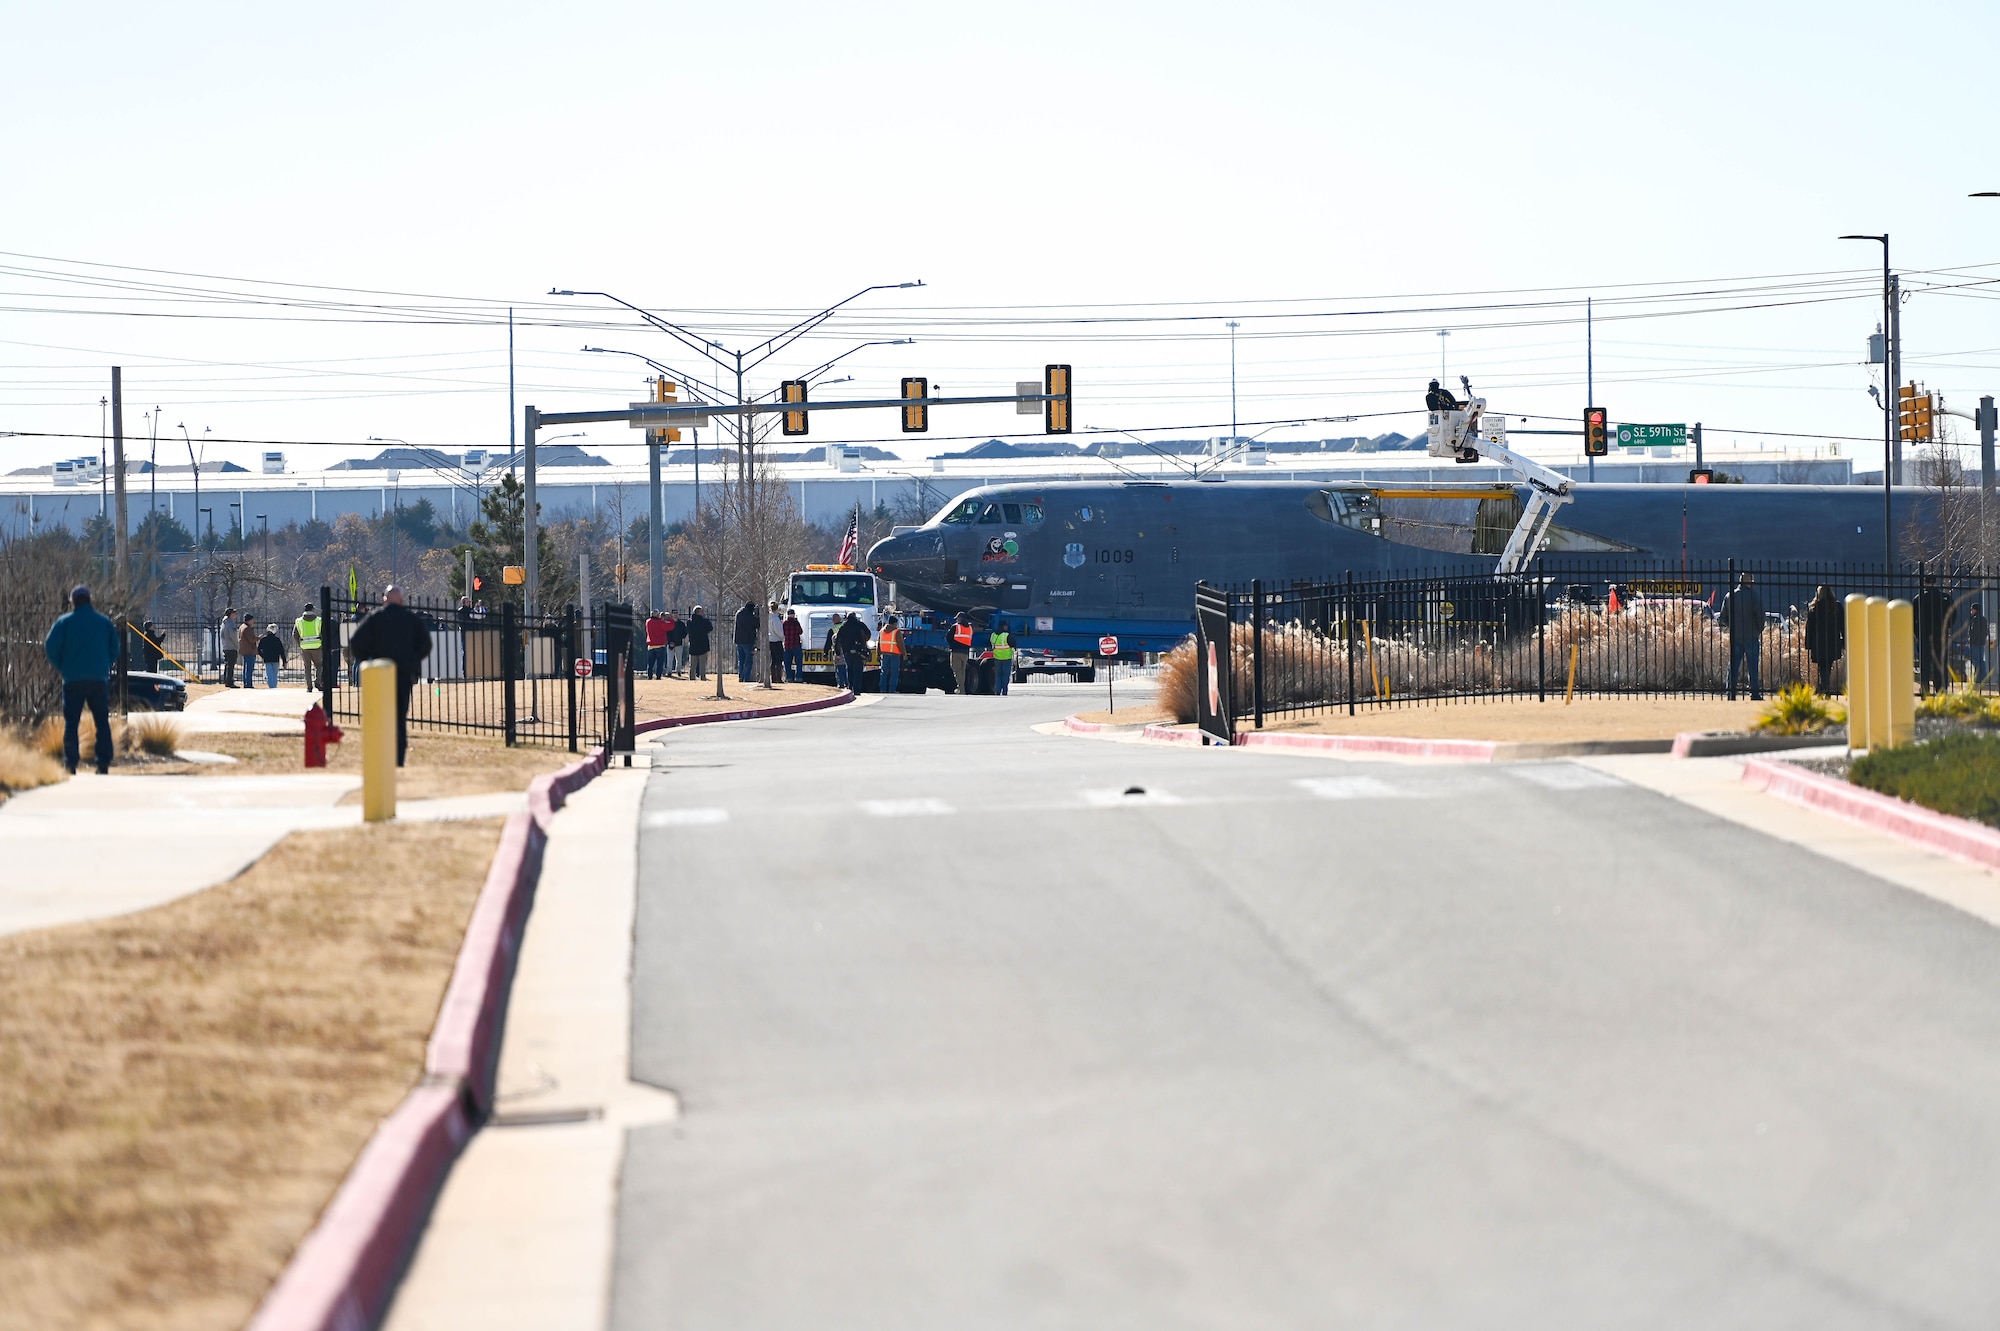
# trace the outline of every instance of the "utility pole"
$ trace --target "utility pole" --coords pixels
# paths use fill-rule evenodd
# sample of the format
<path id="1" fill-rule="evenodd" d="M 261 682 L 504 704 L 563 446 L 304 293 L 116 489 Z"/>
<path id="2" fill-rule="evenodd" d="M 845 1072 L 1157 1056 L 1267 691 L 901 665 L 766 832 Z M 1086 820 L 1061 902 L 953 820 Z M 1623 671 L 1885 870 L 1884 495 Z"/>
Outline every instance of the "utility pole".
<path id="1" fill-rule="evenodd" d="M 1891 417 L 1895 417 L 1896 387 L 1902 383 L 1902 340 L 1900 334 L 1900 277 L 1892 274 L 1887 277 L 1890 332 L 1886 350 L 1891 388 L 1889 395 Z M 1904 485 L 1904 459 L 1900 430 L 1894 430 L 1891 436 L 1893 443 L 1893 484 Z"/>
<path id="2" fill-rule="evenodd" d="M 127 490 L 125 473 L 122 404 L 122 367 L 113 366 L 112 371 L 112 415 L 115 510 L 114 549 L 115 578 L 121 592 L 129 592 L 131 584 L 127 520 Z"/>
<path id="3" fill-rule="evenodd" d="M 648 561 L 649 565 L 648 593 L 649 611 L 664 608 L 662 454 L 661 435 L 649 431 L 649 459 Z"/>
<path id="4" fill-rule="evenodd" d="M 1980 398 L 1976 423 L 1980 432 L 1981 464 L 1981 494 L 1989 504 L 1992 500 L 1996 489 L 1995 460 L 1995 433 L 1997 424 L 1995 399 L 1991 394 Z"/>
<path id="5" fill-rule="evenodd" d="M 1231 320 L 1226 323 L 1230 333 L 1230 361 L 1231 407 L 1232 422 L 1231 427 L 1230 446 L 1234 448 L 1239 430 L 1239 421 L 1237 387 L 1236 334 L 1240 326 L 1237 321 Z"/>
<path id="6" fill-rule="evenodd" d="M 1596 406 L 1594 393 L 1594 340 L 1593 301 L 1591 297 L 1586 297 L 1586 406 Z M 1594 482 L 1595 476 L 1595 456 L 1587 454 L 1587 480 Z"/>

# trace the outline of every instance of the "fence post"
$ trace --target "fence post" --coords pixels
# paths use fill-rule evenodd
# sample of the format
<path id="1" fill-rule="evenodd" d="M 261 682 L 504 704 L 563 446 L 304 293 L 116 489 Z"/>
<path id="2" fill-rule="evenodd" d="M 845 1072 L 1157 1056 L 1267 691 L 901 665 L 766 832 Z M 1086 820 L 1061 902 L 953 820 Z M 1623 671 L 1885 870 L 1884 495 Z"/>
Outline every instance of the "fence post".
<path id="1" fill-rule="evenodd" d="M 569 675 L 567 710 L 567 734 L 569 751 L 573 753 L 578 749 L 578 677 L 573 661 L 581 658 L 578 648 L 578 608 L 571 603 L 566 610 L 566 641 L 567 655 L 573 659 Z"/>
<path id="2" fill-rule="evenodd" d="M 121 716 L 129 712 L 129 665 L 132 628 L 128 617 L 121 614 L 119 622 L 119 652 L 117 660 L 117 681 L 118 709 Z"/>
<path id="3" fill-rule="evenodd" d="M 319 681 L 322 694 L 322 708 L 329 724 L 334 716 L 334 672 L 339 669 L 342 652 L 339 629 L 332 615 L 330 586 L 323 584 L 320 591 L 321 646 L 319 650 Z"/>
<path id="4" fill-rule="evenodd" d="M 1345 606 L 1343 618 L 1345 627 L 1346 665 L 1346 693 L 1349 716 L 1356 715 L 1355 685 L 1355 631 L 1354 576 L 1351 569 L 1346 572 Z"/>
<path id="5" fill-rule="evenodd" d="M 1538 555 L 1536 560 L 1537 650 L 1538 677 L 1537 692 L 1538 702 L 1546 702 L 1546 627 L 1548 612 L 1545 558 Z"/>
<path id="6" fill-rule="evenodd" d="M 1263 610 L 1262 580 L 1252 580 L 1252 621 L 1253 711 L 1255 728 L 1261 729 L 1263 725 L 1264 701 L 1264 669 L 1262 624 Z"/>
<path id="7" fill-rule="evenodd" d="M 503 602 L 502 616 L 501 668 L 503 679 L 504 743 L 513 747 L 517 741 L 517 703 L 518 643 L 519 621 L 517 609 L 511 601 Z"/>
<path id="8" fill-rule="evenodd" d="M 1725 597 L 1723 608 L 1725 613 L 1729 660 L 1727 667 L 1726 696 L 1729 701 L 1737 700 L 1736 677 L 1736 665 L 1738 658 L 1737 634 L 1735 624 L 1737 615 L 1734 595 L 1738 589 L 1735 557 L 1728 559 L 1728 593 Z"/>

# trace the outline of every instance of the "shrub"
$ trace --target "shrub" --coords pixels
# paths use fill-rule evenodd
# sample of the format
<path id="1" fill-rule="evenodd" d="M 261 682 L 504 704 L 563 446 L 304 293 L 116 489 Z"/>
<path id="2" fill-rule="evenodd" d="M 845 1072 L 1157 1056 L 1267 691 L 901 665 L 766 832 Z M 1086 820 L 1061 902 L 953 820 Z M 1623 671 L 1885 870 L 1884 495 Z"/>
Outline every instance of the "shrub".
<path id="1" fill-rule="evenodd" d="M 1956 688 L 1940 691 L 1920 699 L 1917 705 L 1920 714 L 1976 726 L 2000 726 L 2000 697 L 1989 696 L 1963 685 Z"/>
<path id="2" fill-rule="evenodd" d="M 137 714 L 128 717 L 119 736 L 121 752 L 136 752 L 170 759 L 180 746 L 183 728 L 177 719 L 159 714 Z"/>
<path id="3" fill-rule="evenodd" d="M 2000 738 L 1961 731 L 1919 744 L 1872 752 L 1853 761 L 1849 778 L 1855 784 L 1922 805 L 1933 810 L 2000 826 Z"/>
<path id="4" fill-rule="evenodd" d="M 1844 709 L 1831 705 L 1808 684 L 1796 683 L 1785 687 L 1769 700 L 1756 720 L 1752 722 L 1752 728 L 1769 734 L 1790 736 L 1816 734 L 1835 724 L 1842 724 L 1845 720 Z"/>
<path id="5" fill-rule="evenodd" d="M 0 794 L 30 789 L 59 780 L 62 775 L 60 764 L 42 751 L 23 733 L 9 729 L 0 729 Z"/>

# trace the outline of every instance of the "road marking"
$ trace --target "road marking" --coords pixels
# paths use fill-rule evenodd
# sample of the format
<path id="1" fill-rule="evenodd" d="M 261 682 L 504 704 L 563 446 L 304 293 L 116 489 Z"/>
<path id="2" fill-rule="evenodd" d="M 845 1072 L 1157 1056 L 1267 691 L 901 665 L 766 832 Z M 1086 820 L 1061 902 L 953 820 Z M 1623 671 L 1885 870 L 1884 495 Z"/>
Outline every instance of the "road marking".
<path id="1" fill-rule="evenodd" d="M 937 816 L 956 813 L 953 806 L 939 799 L 919 798 L 861 801 L 860 806 L 866 813 L 879 817 Z"/>
<path id="2" fill-rule="evenodd" d="M 727 810 L 719 808 L 687 808 L 655 811 L 642 815 L 641 826 L 648 829 L 657 828 L 708 825 L 726 823 L 729 818 Z"/>
<path id="3" fill-rule="evenodd" d="M 1526 764 L 1510 767 L 1510 771 L 1524 779 L 1552 790 L 1565 791 L 1623 787 L 1626 783 L 1606 773 L 1571 763 L 1552 763 L 1548 764 Z"/>
<path id="4" fill-rule="evenodd" d="M 1373 777 L 1358 776 L 1350 777 L 1298 779 L 1295 784 L 1320 798 L 1332 800 L 1394 798 L 1410 796 L 1416 793 L 1399 788 Z"/>

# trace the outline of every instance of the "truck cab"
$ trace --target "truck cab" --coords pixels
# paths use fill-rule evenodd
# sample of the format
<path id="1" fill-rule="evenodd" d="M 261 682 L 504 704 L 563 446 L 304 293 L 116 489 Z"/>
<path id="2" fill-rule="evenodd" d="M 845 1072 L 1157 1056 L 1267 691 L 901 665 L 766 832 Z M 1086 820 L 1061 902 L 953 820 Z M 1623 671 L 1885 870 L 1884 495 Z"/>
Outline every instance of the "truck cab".
<path id="1" fill-rule="evenodd" d="M 815 682 L 831 683 L 835 674 L 835 661 L 825 645 L 828 632 L 851 613 L 858 614 L 869 630 L 871 642 L 867 668 L 879 669 L 879 656 L 873 645 L 882 614 L 879 583 L 873 574 L 844 565 L 811 565 L 790 575 L 779 613 L 794 612 L 803 628 L 803 670 Z"/>

